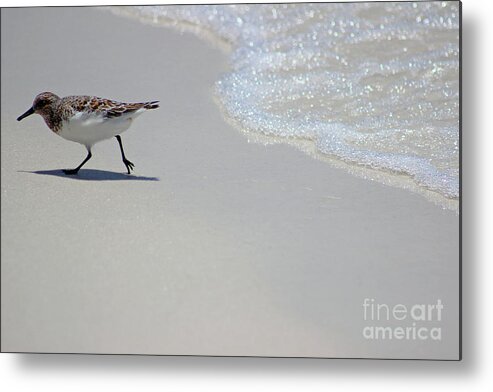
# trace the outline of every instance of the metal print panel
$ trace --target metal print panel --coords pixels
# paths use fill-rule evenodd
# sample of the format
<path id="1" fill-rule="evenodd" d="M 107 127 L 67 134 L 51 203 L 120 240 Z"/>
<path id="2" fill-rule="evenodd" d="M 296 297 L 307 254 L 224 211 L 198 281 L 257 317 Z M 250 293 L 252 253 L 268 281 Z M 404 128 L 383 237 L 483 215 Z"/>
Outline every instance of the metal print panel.
<path id="1" fill-rule="evenodd" d="M 460 356 L 460 2 L 449 1 L 424 2 L 252 4 L 104 7 L 4 8 L 1 12 L 1 343 L 3 352 L 79 353 L 458 360 Z"/>

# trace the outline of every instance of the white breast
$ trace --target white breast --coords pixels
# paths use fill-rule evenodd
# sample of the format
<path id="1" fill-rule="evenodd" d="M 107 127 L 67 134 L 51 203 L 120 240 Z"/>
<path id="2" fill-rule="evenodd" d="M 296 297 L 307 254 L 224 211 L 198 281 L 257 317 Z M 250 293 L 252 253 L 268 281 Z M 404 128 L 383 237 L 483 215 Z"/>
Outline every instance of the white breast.
<path id="1" fill-rule="evenodd" d="M 91 113 L 79 112 L 67 121 L 63 122 L 62 128 L 58 134 L 65 139 L 82 144 L 89 148 L 95 144 L 103 140 L 109 139 L 127 130 L 130 126 L 134 118 L 141 114 L 145 110 L 135 112 L 122 115 L 121 117 L 107 118 L 98 113 Z"/>

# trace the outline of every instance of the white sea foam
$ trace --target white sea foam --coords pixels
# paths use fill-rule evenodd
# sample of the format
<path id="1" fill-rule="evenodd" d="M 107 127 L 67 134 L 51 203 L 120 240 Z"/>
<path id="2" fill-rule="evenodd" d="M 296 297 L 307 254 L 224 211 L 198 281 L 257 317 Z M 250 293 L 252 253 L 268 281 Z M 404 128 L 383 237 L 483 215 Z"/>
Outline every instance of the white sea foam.
<path id="1" fill-rule="evenodd" d="M 318 152 L 350 163 L 409 177 L 419 186 L 453 200 L 459 197 L 459 11 L 457 2 L 417 2 L 413 3 L 379 3 L 177 6 L 151 6 L 125 7 L 122 11 L 158 24 L 172 23 L 194 27 L 213 34 L 230 44 L 230 72 L 222 76 L 216 86 L 221 103 L 227 114 L 245 130 L 285 139 L 291 143 L 311 141 Z"/>

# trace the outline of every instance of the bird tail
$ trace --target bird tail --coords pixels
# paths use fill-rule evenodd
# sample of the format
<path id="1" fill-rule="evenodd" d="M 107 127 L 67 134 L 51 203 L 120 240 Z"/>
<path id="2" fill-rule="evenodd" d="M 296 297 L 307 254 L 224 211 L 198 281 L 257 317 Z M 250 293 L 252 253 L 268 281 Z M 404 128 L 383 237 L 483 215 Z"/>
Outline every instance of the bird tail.
<path id="1" fill-rule="evenodd" d="M 159 101 L 150 101 L 152 102 L 147 102 L 144 104 L 144 108 L 147 109 L 155 109 L 159 108 Z"/>

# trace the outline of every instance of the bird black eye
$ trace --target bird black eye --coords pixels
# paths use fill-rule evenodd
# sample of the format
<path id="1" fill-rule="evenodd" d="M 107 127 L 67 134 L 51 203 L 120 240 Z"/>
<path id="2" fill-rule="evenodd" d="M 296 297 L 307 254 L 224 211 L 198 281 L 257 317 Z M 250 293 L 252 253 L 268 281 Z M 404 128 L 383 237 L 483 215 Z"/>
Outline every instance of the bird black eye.
<path id="1" fill-rule="evenodd" d="M 47 102 L 45 99 L 40 99 L 36 101 L 35 107 L 37 108 L 41 108 L 45 106 L 46 106 Z"/>

